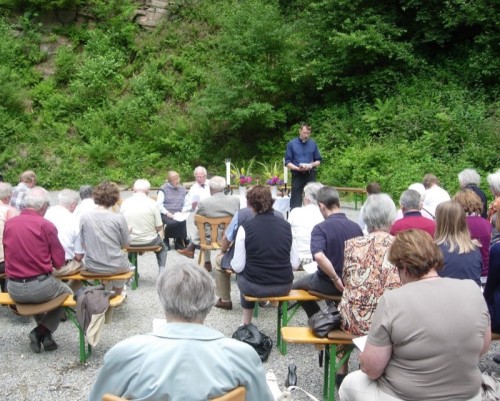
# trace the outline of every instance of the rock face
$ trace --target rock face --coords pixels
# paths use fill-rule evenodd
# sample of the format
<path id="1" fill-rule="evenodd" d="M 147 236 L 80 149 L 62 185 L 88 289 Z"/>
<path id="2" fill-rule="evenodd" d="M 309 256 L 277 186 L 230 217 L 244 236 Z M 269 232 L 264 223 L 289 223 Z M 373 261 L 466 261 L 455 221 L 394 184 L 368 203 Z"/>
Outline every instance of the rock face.
<path id="1" fill-rule="evenodd" d="M 154 29 L 160 21 L 166 14 L 166 10 L 169 4 L 169 0 L 145 0 L 143 7 L 139 8 L 136 13 L 134 19 L 139 25 L 147 29 Z"/>

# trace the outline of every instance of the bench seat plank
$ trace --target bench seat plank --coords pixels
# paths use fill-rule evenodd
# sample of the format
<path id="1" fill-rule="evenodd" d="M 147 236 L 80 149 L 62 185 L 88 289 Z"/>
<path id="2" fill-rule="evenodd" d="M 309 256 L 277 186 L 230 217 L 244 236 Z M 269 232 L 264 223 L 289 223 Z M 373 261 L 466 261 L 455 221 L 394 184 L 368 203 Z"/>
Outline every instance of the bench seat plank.
<path id="1" fill-rule="evenodd" d="M 81 273 L 77 273 L 65 276 L 58 276 L 59 279 L 64 280 L 88 281 L 95 280 L 110 280 L 108 281 L 117 280 L 127 280 L 133 277 L 133 271 L 123 273 L 114 275 L 102 275 L 98 274 L 94 275 L 82 275 Z"/>
<path id="2" fill-rule="evenodd" d="M 257 302 L 262 301 L 278 302 L 283 301 L 319 301 L 323 299 L 308 292 L 308 291 L 300 289 L 292 289 L 289 294 L 282 296 L 258 297 L 249 296 L 245 296 L 246 301 L 253 301 Z"/>

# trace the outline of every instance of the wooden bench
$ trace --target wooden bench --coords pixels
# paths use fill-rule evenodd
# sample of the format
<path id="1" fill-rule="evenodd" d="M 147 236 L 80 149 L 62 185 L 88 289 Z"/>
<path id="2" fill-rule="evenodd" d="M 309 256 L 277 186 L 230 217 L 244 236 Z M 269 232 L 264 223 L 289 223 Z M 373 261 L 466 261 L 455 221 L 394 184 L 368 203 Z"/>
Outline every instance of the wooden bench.
<path id="1" fill-rule="evenodd" d="M 283 296 L 259 297 L 245 296 L 245 300 L 256 302 L 254 310 L 254 316 L 258 318 L 258 302 L 263 301 L 278 302 L 277 327 L 277 339 L 276 344 L 282 355 L 286 355 L 287 351 L 286 347 L 286 343 L 282 341 L 281 332 L 282 327 L 287 326 L 289 322 L 293 317 L 299 308 L 299 301 L 319 301 L 323 299 L 311 294 L 307 290 L 292 289 L 288 295 Z M 289 305 L 289 301 L 295 301 L 295 304 Z"/>
<path id="2" fill-rule="evenodd" d="M 122 273 L 114 275 L 92 274 L 85 272 L 85 274 L 81 274 L 81 272 L 76 273 L 69 275 L 62 276 L 58 276 L 57 278 L 65 281 L 68 280 L 82 281 L 86 285 L 92 285 L 96 282 L 120 280 L 127 280 L 133 277 L 134 273 L 132 270 L 128 272 Z"/>
<path id="3" fill-rule="evenodd" d="M 133 291 L 138 287 L 139 283 L 139 276 L 138 255 L 142 255 L 146 252 L 158 252 L 162 249 L 161 245 L 153 245 L 151 246 L 129 246 L 123 249 L 127 250 L 129 260 L 135 267 L 133 280 L 132 278 L 131 283 L 131 287 Z"/>
<path id="4" fill-rule="evenodd" d="M 48 302 L 37 304 L 19 304 L 14 301 L 8 293 L 0 293 L 0 305 L 5 305 L 10 306 L 15 305 L 19 314 L 23 316 L 31 316 L 37 314 L 44 313 L 59 307 L 64 307 L 68 317 L 71 320 L 78 330 L 79 334 L 79 352 L 80 362 L 84 362 L 91 356 L 92 348 L 88 343 L 86 345 L 85 334 L 76 317 L 76 301 L 73 295 L 64 294 Z M 125 296 L 122 295 L 118 295 L 110 299 L 110 309 L 120 305 L 125 301 Z"/>
<path id="5" fill-rule="evenodd" d="M 323 397 L 324 401 L 335 401 L 335 377 L 339 368 L 347 361 L 353 349 L 348 349 L 342 359 L 337 364 L 336 359 L 337 345 L 353 345 L 352 339 L 358 337 L 349 334 L 341 330 L 334 330 L 330 332 L 326 338 L 316 337 L 308 327 L 284 327 L 281 329 L 283 341 L 291 343 L 304 344 L 312 344 L 316 346 L 325 346 L 324 377 Z"/>
<path id="6" fill-rule="evenodd" d="M 340 187 L 333 187 L 339 192 L 343 192 L 352 193 L 354 194 L 355 206 L 355 210 L 359 209 L 357 208 L 358 196 L 361 196 L 361 203 L 362 205 L 364 201 L 364 197 L 367 192 L 365 188 L 360 188 Z"/>

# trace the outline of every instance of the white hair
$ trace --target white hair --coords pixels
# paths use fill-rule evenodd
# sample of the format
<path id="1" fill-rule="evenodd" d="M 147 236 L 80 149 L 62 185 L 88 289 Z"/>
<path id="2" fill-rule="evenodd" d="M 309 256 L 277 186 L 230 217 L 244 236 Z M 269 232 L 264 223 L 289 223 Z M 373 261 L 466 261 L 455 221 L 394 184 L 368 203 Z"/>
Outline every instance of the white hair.
<path id="1" fill-rule="evenodd" d="M 150 183 L 148 180 L 144 179 L 139 179 L 135 181 L 133 188 L 135 190 L 149 191 L 151 187 Z"/>
<path id="2" fill-rule="evenodd" d="M 213 193 L 222 192 L 226 186 L 226 179 L 220 176 L 213 176 L 208 182 L 210 189 Z"/>
<path id="3" fill-rule="evenodd" d="M 43 187 L 35 186 L 27 192 L 25 199 L 25 203 L 27 208 L 31 208 L 37 210 L 41 210 L 45 204 L 50 204 L 50 196 L 48 192 Z"/>
<path id="4" fill-rule="evenodd" d="M 67 207 L 69 207 L 78 202 L 80 198 L 80 196 L 78 192 L 74 190 L 68 189 L 63 189 L 58 195 L 58 201 L 59 205 Z"/>
<path id="5" fill-rule="evenodd" d="M 464 188 L 468 185 L 472 184 L 476 186 L 479 186 L 481 180 L 480 176 L 475 169 L 464 169 L 463 171 L 458 174 L 458 178 L 460 187 Z"/>
<path id="6" fill-rule="evenodd" d="M 500 194 L 500 170 L 495 171 L 497 172 L 488 175 L 487 180 L 489 185 L 492 192 L 495 196 L 499 196 Z"/>
<path id="7" fill-rule="evenodd" d="M 364 205 L 363 218 L 366 224 L 369 233 L 376 230 L 383 230 L 388 232 L 395 219 L 396 213 L 396 208 L 395 204 L 388 194 L 382 193 L 378 194 L 373 194 L 368 197 Z"/>

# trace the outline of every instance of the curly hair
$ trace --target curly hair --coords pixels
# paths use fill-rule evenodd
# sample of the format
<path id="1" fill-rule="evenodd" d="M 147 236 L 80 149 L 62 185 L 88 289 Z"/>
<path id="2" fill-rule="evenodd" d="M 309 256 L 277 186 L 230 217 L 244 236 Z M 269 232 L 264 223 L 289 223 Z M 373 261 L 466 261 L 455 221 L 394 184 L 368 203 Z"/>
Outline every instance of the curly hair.
<path id="1" fill-rule="evenodd" d="M 120 197 L 119 187 L 113 182 L 108 181 L 104 181 L 95 187 L 93 191 L 93 197 L 95 204 L 103 206 L 107 208 L 114 206 L 118 201 Z"/>
<path id="2" fill-rule="evenodd" d="M 254 210 L 256 214 L 270 212 L 268 211 L 273 211 L 273 201 L 271 193 L 269 187 L 261 185 L 257 185 L 248 190 L 247 195 L 247 202 L 250 207 Z"/>

